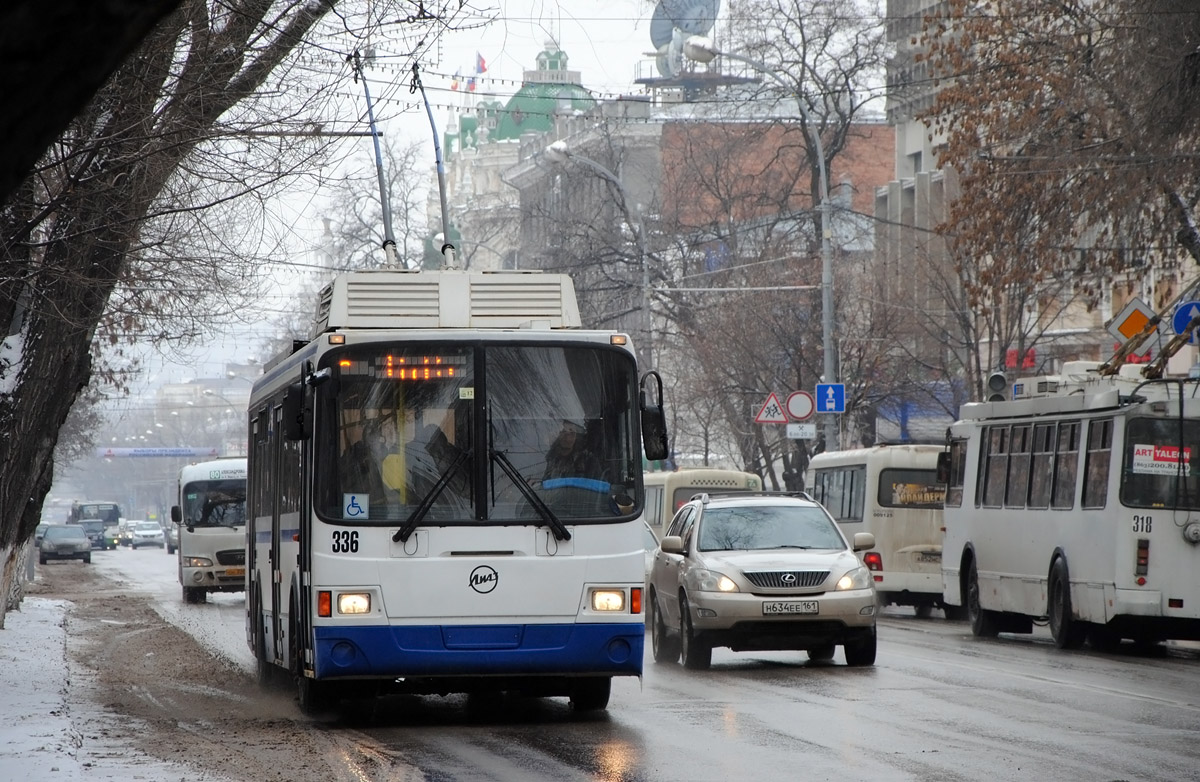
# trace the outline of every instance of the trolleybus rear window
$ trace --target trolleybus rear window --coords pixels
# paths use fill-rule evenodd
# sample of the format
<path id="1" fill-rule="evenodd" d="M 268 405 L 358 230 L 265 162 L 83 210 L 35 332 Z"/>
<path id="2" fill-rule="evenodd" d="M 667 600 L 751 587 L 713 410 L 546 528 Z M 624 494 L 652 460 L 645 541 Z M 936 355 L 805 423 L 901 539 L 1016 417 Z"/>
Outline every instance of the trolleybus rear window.
<path id="1" fill-rule="evenodd" d="M 1141 417 L 1129 419 L 1126 429 L 1120 500 L 1126 507 L 1200 509 L 1200 472 L 1196 467 L 1197 452 L 1200 448 L 1200 421 L 1161 419 Z"/>

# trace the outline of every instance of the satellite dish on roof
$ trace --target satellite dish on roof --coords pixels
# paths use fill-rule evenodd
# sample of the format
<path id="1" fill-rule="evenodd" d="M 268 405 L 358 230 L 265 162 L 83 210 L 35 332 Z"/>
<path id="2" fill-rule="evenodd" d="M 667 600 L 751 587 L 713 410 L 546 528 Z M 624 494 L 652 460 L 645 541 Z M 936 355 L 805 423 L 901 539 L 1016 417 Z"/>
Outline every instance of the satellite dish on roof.
<path id="1" fill-rule="evenodd" d="M 660 75 L 666 78 L 676 78 L 682 71 L 684 33 L 676 27 L 672 33 L 671 41 L 666 45 L 659 48 L 659 53 L 655 63 Z"/>
<path id="2" fill-rule="evenodd" d="M 676 1 L 670 4 L 678 9 L 672 17 L 675 27 L 681 30 L 688 35 L 704 35 L 711 31 L 715 24 L 720 5 L 720 0 L 692 0 L 688 2 L 680 2 Z"/>
<path id="3" fill-rule="evenodd" d="M 674 23 L 668 15 L 665 6 L 666 0 L 661 0 L 654 9 L 650 23 L 650 37 L 652 45 L 656 50 L 668 45 L 671 40 Z"/>
<path id="4" fill-rule="evenodd" d="M 659 0 L 653 11 L 650 26 L 651 43 L 658 52 L 657 63 L 660 74 L 669 78 L 678 74 L 681 68 L 682 56 L 682 39 L 690 35 L 705 35 L 714 27 L 720 6 L 720 0 Z M 676 43 L 679 38 L 680 53 L 673 60 L 669 48 Z"/>

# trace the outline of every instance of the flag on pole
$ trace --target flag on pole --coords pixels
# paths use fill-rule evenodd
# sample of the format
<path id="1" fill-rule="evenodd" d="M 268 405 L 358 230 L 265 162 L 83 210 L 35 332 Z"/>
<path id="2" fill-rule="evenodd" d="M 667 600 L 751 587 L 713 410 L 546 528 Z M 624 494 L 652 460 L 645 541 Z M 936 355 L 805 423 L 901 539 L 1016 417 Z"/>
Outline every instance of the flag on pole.
<path id="1" fill-rule="evenodd" d="M 457 70 L 452 79 L 451 86 L 451 91 L 456 91 L 459 89 L 459 85 L 461 77 L 461 69 Z"/>
<path id="2" fill-rule="evenodd" d="M 484 59 L 481 54 L 477 50 L 476 66 L 475 70 L 476 74 L 481 74 L 487 71 L 486 63 Z"/>
<path id="3" fill-rule="evenodd" d="M 476 88 L 476 78 L 473 76 L 467 80 L 467 88 L 469 92 L 474 92 Z"/>

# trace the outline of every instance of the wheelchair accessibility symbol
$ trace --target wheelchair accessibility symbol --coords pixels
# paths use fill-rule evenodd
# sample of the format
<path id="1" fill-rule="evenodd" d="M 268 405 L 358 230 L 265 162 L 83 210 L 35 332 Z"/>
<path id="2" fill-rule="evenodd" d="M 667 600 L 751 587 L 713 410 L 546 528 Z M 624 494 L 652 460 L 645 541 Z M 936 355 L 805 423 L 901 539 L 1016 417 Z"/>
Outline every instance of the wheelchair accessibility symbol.
<path id="1" fill-rule="evenodd" d="M 369 498 L 364 495 L 352 493 L 343 495 L 343 519 L 359 519 L 369 517 Z"/>

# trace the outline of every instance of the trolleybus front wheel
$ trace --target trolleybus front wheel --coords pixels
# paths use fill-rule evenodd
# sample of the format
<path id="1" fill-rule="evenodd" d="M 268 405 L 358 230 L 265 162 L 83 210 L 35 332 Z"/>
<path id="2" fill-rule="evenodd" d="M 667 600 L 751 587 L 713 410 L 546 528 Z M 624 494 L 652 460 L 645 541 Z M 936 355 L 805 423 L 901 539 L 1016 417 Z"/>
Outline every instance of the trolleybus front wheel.
<path id="1" fill-rule="evenodd" d="M 598 677 L 583 677 L 576 679 L 570 699 L 571 706 L 576 711 L 598 711 L 606 708 L 610 697 L 611 687 L 611 677 L 605 676 Z"/>

